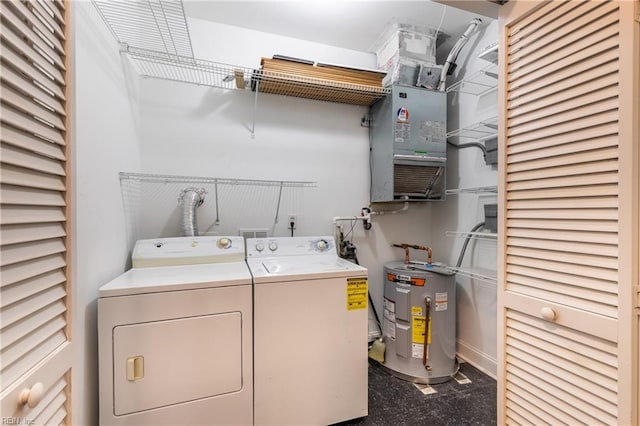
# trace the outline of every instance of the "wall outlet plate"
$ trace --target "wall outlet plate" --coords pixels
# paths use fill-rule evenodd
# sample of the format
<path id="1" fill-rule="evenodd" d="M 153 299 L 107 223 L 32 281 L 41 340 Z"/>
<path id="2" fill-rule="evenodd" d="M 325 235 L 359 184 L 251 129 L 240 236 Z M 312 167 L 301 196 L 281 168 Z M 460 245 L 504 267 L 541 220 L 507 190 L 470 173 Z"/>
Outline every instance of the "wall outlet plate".
<path id="1" fill-rule="evenodd" d="M 297 224 L 297 215 L 295 214 L 289 214 L 287 224 L 288 222 L 288 229 L 295 229 Z"/>

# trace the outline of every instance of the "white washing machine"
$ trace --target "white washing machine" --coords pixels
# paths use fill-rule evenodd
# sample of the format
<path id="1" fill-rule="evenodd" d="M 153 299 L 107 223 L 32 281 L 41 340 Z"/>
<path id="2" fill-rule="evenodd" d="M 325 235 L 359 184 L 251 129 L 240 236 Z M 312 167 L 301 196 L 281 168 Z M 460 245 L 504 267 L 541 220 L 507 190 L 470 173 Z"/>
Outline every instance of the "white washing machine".
<path id="1" fill-rule="evenodd" d="M 254 417 L 256 425 L 327 425 L 368 415 L 368 330 L 367 269 L 338 258 L 333 237 L 284 237 L 286 238 L 247 239 L 247 260 L 254 279 Z"/>
<path id="2" fill-rule="evenodd" d="M 180 237 L 137 241 L 133 256 L 133 268 L 100 288 L 98 305 L 100 425 L 253 425 L 252 310 L 252 280 L 245 261 L 243 237 Z"/>

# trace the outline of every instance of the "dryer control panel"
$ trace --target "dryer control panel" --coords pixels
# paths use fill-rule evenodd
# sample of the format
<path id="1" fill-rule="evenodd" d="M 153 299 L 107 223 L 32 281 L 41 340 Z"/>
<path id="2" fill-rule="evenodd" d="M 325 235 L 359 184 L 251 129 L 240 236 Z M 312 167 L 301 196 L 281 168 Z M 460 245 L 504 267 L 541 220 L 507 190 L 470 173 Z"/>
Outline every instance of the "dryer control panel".
<path id="1" fill-rule="evenodd" d="M 284 237 L 262 238 L 253 238 L 247 239 L 247 258 L 289 256 L 306 255 L 325 255 L 336 256 L 335 241 L 332 236 L 322 236 L 318 237 Z"/>
<path id="2" fill-rule="evenodd" d="M 172 237 L 140 240 L 136 242 L 132 255 L 132 263 L 134 268 L 147 267 L 185 265 L 230 262 L 241 262 L 245 259 L 244 242 L 243 237 L 235 236 L 199 236 L 197 237 Z"/>

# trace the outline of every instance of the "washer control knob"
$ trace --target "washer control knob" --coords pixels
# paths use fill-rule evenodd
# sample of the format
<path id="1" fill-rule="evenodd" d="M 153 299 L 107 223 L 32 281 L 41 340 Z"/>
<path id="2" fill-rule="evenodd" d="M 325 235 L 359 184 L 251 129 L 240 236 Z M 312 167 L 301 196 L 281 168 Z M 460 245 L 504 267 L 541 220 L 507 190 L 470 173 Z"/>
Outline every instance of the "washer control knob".
<path id="1" fill-rule="evenodd" d="M 264 249 L 264 244 L 261 242 L 257 242 L 255 245 L 255 250 L 259 252 L 262 252 Z"/>
<path id="2" fill-rule="evenodd" d="M 223 249 L 227 249 L 231 248 L 232 244 L 232 240 L 226 237 L 222 237 L 217 242 L 219 247 Z"/>
<path id="3" fill-rule="evenodd" d="M 276 251 L 278 247 L 278 245 L 276 241 L 271 241 L 268 246 L 271 251 Z"/>
<path id="4" fill-rule="evenodd" d="M 325 240 L 320 240 L 316 242 L 316 248 L 320 251 L 324 251 L 328 249 L 328 242 Z"/>

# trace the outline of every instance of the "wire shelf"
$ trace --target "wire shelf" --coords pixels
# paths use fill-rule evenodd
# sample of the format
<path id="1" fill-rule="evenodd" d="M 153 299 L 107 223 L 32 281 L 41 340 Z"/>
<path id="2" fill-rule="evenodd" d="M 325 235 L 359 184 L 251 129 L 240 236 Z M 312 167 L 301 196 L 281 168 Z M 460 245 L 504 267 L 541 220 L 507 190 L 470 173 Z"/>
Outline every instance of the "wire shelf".
<path id="1" fill-rule="evenodd" d="M 261 92 L 292 96 L 324 101 L 369 106 L 389 93 L 392 89 L 379 86 L 372 86 L 340 82 L 315 78 L 306 77 L 299 75 L 281 73 L 261 70 L 252 75 L 252 79 L 259 84 L 258 89 Z"/>
<path id="2" fill-rule="evenodd" d="M 498 71 L 497 64 L 492 64 L 484 68 L 459 81 L 454 83 L 447 89 L 447 93 L 457 92 L 479 96 L 481 96 L 494 90 L 497 88 L 498 78 Z"/>
<path id="3" fill-rule="evenodd" d="M 472 124 L 468 126 L 448 132 L 446 138 L 454 140 L 473 140 L 480 141 L 492 138 L 493 137 L 497 137 L 498 129 L 497 117 Z"/>
<path id="4" fill-rule="evenodd" d="M 454 231 L 445 231 L 445 235 L 448 237 L 463 238 L 467 238 L 469 235 L 471 239 L 496 240 L 497 238 L 497 233 L 487 232 L 476 232 Z"/>
<path id="5" fill-rule="evenodd" d="M 304 197 L 307 188 L 317 187 L 316 182 L 305 181 L 261 180 L 134 173 L 120 172 L 120 179 L 129 248 L 139 239 L 161 237 L 173 237 L 181 235 L 181 208 L 180 199 L 185 190 L 196 190 L 204 195 L 204 202 L 197 210 L 197 228 L 200 235 L 238 235 L 240 229 L 258 229 L 266 231 L 268 235 L 286 235 L 288 224 L 284 215 L 288 212 L 302 212 L 305 206 Z"/>
<path id="6" fill-rule="evenodd" d="M 497 282 L 496 272 L 487 269 L 479 268 L 461 268 L 450 266 L 445 267 L 450 271 L 456 273 L 456 275 L 487 282 L 494 284 Z"/>
<path id="7" fill-rule="evenodd" d="M 446 195 L 457 195 L 461 193 L 468 193 L 479 194 L 486 193 L 494 195 L 497 195 L 497 186 L 486 186 L 482 187 L 461 188 L 455 189 L 446 189 Z"/>
<path id="8" fill-rule="evenodd" d="M 363 105 L 370 105 L 390 92 L 390 88 L 339 82 L 284 73 L 242 67 L 145 49 L 137 48 L 133 46 L 126 46 L 125 50 L 139 73 L 145 77 L 149 77 L 228 89 L 249 89 L 258 91 L 325 101 Z"/>
<path id="9" fill-rule="evenodd" d="M 237 88 L 244 89 L 248 87 L 246 83 L 250 81 L 251 70 L 227 64 L 214 62 L 152 50 L 138 48 L 131 46 L 125 46 L 125 51 L 136 69 L 142 76 L 228 89 L 233 89 Z"/>
<path id="10" fill-rule="evenodd" d="M 390 88 L 349 83 L 310 77 L 301 75 L 247 68 L 194 58 L 189 31 L 182 1 L 178 0 L 131 0 L 125 1 L 103 0 L 93 0 L 94 5 L 113 34 L 142 76 L 227 89 L 250 89 L 256 91 L 325 101 L 369 106 L 390 92 Z"/>
<path id="11" fill-rule="evenodd" d="M 193 58 L 194 56 L 182 1 L 178 0 L 129 0 L 125 1 L 103 0 L 93 0 L 94 4 L 116 39 L 120 42 L 131 46 Z"/>
<path id="12" fill-rule="evenodd" d="M 119 173 L 120 180 L 128 180 L 141 182 L 170 183 L 207 184 L 256 186 L 281 187 L 296 187 L 300 188 L 307 187 L 316 187 L 318 183 L 310 181 L 296 181 L 262 180 L 241 179 L 231 178 L 206 177 L 152 174 L 124 172 Z"/>

